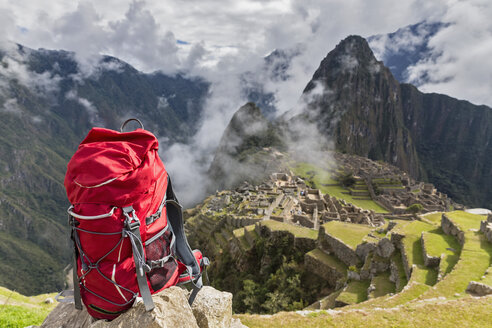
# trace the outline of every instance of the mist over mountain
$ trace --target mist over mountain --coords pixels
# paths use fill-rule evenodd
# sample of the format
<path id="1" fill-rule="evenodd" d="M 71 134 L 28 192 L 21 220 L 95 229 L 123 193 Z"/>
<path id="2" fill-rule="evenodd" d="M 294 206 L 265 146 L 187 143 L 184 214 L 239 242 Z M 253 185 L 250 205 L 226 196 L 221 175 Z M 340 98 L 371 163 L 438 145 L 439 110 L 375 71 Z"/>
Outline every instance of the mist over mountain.
<path id="1" fill-rule="evenodd" d="M 78 62 L 70 51 L 34 50 L 21 46 L 6 48 L 0 54 L 0 187 L 0 258 L 2 265 L 0 284 L 28 294 L 61 289 L 64 279 L 63 269 L 70 259 L 65 210 L 68 205 L 63 184 L 66 164 L 80 142 L 92 126 L 118 129 L 123 119 L 136 116 L 143 121 L 145 127 L 159 137 L 162 152 L 177 145 L 189 145 L 192 140 L 204 140 L 205 133 L 223 135 L 211 167 L 199 151 L 203 143 L 196 142 L 189 150 L 200 155 L 190 158 L 178 149 L 174 154 L 182 161 L 195 162 L 212 182 L 197 179 L 188 167 L 178 173 L 177 180 L 190 178 L 204 186 L 195 197 L 204 197 L 203 190 L 228 187 L 251 177 L 252 171 L 266 174 L 280 165 L 284 158 L 271 149 L 289 150 L 295 153 L 331 145 L 337 150 L 388 162 L 401 168 L 417 178 L 429 181 L 458 201 L 468 205 L 491 207 L 492 148 L 491 109 L 485 106 L 478 106 L 443 95 L 422 93 L 410 84 L 400 84 L 389 68 L 375 58 L 367 42 L 361 37 L 351 36 L 343 41 L 323 59 L 312 80 L 308 81 L 300 100 L 287 115 L 278 116 L 274 85 L 291 79 L 290 62 L 303 50 L 288 51 L 276 50 L 264 59 L 260 74 L 244 73 L 238 86 L 244 98 L 256 101 L 243 107 L 232 119 L 225 131 L 209 130 L 221 124 L 204 125 L 204 109 L 212 88 L 210 82 L 180 74 L 169 76 L 159 72 L 144 74 L 121 60 L 108 56 L 97 57 L 91 62 Z M 215 114 L 227 118 L 220 107 Z M 228 168 L 243 168 L 240 174 Z M 209 107 L 219 104 L 211 101 Z"/>
<path id="2" fill-rule="evenodd" d="M 423 93 L 411 85 L 398 83 L 389 70 L 383 63 L 376 60 L 366 40 L 357 36 L 350 36 L 338 44 L 336 48 L 325 57 L 304 90 L 304 96 L 312 99 L 307 107 L 307 111 L 312 120 L 318 122 L 319 131 L 329 138 L 334 138 L 335 148 L 339 151 L 360 155 L 375 160 L 383 160 L 399 167 L 416 178 L 432 182 L 441 190 L 460 202 L 474 206 L 490 207 L 492 203 L 492 195 L 489 187 L 492 182 L 492 109 L 485 106 L 477 106 L 465 101 L 455 99 L 445 95 Z"/>
<path id="3" fill-rule="evenodd" d="M 33 50 L 20 45 L 2 50 L 0 72 L 0 193 L 0 260 L 2 267 L 0 274 L 0 285 L 13 288 L 25 294 L 30 294 L 58 290 L 63 287 L 64 276 L 63 269 L 70 260 L 69 242 L 66 223 L 67 202 L 63 182 L 67 162 L 89 130 L 94 125 L 118 130 L 124 119 L 131 117 L 140 117 L 146 128 L 152 131 L 164 141 L 173 142 L 187 140 L 196 130 L 204 98 L 208 91 L 208 84 L 199 79 L 189 79 L 179 75 L 169 76 L 160 73 L 144 74 L 116 58 L 107 56 L 95 59 L 92 65 L 84 66 L 75 60 L 73 53 L 63 51 Z"/>

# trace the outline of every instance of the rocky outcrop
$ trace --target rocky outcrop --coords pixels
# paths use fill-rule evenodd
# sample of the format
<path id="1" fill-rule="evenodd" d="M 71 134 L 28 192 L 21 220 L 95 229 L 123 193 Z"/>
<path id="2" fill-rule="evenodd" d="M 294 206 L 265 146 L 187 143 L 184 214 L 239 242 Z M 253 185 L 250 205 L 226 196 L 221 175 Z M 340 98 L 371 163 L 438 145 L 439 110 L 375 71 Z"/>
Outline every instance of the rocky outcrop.
<path id="1" fill-rule="evenodd" d="M 478 106 L 440 94 L 424 94 L 412 85 L 398 83 L 386 66 L 375 58 L 366 40 L 358 36 L 349 36 L 338 44 L 323 60 L 304 90 L 304 98 L 311 100 L 305 114 L 313 121 L 318 122 L 320 131 L 334 141 L 337 150 L 370 158 L 374 160 L 383 160 L 401 168 L 415 178 L 432 182 L 440 190 L 461 203 L 487 207 L 492 199 L 492 177 L 489 164 L 492 160 L 492 129 L 488 128 L 492 125 L 492 110 L 485 106 Z"/>
<path id="2" fill-rule="evenodd" d="M 388 258 L 392 255 L 395 250 L 395 248 L 392 242 L 387 238 L 382 238 L 378 243 L 376 251 L 377 255 L 378 255 L 383 258 Z"/>
<path id="3" fill-rule="evenodd" d="M 179 287 L 173 286 L 153 296 L 155 307 L 153 311 L 147 312 L 142 302 L 138 302 L 128 311 L 112 321 L 98 320 L 92 319 L 85 309 L 81 311 L 75 309 L 72 303 L 61 303 L 50 313 L 41 326 L 41 328 L 109 328 L 123 327 L 174 328 L 195 328 L 230 327 L 235 328 L 244 327 L 238 320 L 232 319 L 232 294 L 218 291 L 211 287 L 205 286 L 198 294 L 191 308 L 188 302 L 188 291 Z"/>
<path id="4" fill-rule="evenodd" d="M 482 283 L 473 281 L 470 281 L 470 282 L 466 290 L 467 292 L 472 294 L 476 296 L 483 296 L 492 294 L 492 287 Z"/>

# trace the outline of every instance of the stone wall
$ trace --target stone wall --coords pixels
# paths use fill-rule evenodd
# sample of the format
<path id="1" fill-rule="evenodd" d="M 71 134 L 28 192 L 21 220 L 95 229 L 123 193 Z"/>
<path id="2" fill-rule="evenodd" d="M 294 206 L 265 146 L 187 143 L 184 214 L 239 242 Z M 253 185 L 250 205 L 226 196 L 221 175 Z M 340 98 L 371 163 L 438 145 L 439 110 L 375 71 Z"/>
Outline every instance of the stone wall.
<path id="1" fill-rule="evenodd" d="M 391 235 L 391 240 L 394 245 L 399 249 L 402 257 L 403 265 L 405 273 L 407 280 L 409 280 L 411 275 L 412 269 L 411 265 L 408 260 L 408 256 L 407 255 L 402 241 L 404 237 L 405 236 L 394 232 Z"/>
<path id="2" fill-rule="evenodd" d="M 335 288 L 337 286 L 337 282 L 343 279 L 344 275 L 334 268 L 324 263 L 316 258 L 310 254 L 305 254 L 304 260 L 304 264 L 307 271 L 310 271 L 314 273 L 327 281 L 330 286 Z"/>
<path id="3" fill-rule="evenodd" d="M 447 214 L 443 213 L 441 219 L 441 227 L 444 232 L 446 234 L 454 236 L 459 242 L 461 246 L 463 246 L 465 241 L 464 232 L 460 230 L 458 226 L 453 223 L 446 215 Z"/>
<path id="4" fill-rule="evenodd" d="M 426 247 L 425 236 L 425 232 L 422 232 L 421 237 L 422 253 L 423 251 L 424 262 L 425 266 L 430 267 L 435 267 L 439 266 L 441 258 L 439 257 L 432 256 L 427 253 Z"/>
<path id="5" fill-rule="evenodd" d="M 295 214 L 293 217 L 293 221 L 294 223 L 298 223 L 303 226 L 306 227 L 310 228 L 314 228 L 314 222 L 307 216 L 303 215 L 299 215 Z"/>
<path id="6" fill-rule="evenodd" d="M 258 234 L 260 236 L 264 238 L 276 238 L 286 234 L 290 236 L 293 240 L 293 245 L 295 249 L 305 253 L 316 248 L 316 240 L 308 238 L 297 237 L 291 233 L 287 231 L 275 231 L 277 230 L 272 231 L 269 227 L 265 225 L 261 225 L 261 221 L 255 225 L 255 230 Z"/>
<path id="7" fill-rule="evenodd" d="M 322 236 L 323 240 L 322 243 L 329 246 L 329 250 L 338 258 L 348 266 L 353 265 L 357 265 L 361 262 L 359 258 L 356 253 L 356 251 L 339 239 L 333 236 L 328 233 L 324 232 L 324 236 Z M 321 234 L 321 227 L 320 232 Z"/>
<path id="8" fill-rule="evenodd" d="M 488 214 L 487 220 L 481 221 L 480 231 L 484 234 L 487 240 L 491 243 L 492 243 L 492 214 Z"/>

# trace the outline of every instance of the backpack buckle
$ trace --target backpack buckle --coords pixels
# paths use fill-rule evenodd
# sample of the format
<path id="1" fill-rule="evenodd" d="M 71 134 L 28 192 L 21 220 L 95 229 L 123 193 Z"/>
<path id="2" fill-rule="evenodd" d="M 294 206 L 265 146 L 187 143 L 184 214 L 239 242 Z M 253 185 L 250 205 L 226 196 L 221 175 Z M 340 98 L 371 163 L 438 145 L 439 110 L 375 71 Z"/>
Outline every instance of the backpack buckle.
<path id="1" fill-rule="evenodd" d="M 137 216 L 136 215 L 135 211 L 132 206 L 129 206 L 127 207 L 122 208 L 124 216 L 126 217 L 125 224 L 126 227 L 131 231 L 140 227 L 140 222 Z M 131 213 L 131 216 L 128 214 Z"/>

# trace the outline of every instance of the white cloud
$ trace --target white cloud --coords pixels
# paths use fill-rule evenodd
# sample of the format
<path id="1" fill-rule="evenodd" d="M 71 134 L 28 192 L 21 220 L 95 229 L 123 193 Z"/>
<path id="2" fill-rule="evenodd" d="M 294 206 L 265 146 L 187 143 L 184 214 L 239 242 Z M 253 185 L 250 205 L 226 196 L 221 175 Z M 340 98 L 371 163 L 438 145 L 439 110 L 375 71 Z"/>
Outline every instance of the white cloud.
<path id="1" fill-rule="evenodd" d="M 77 91 L 73 90 L 69 90 L 65 95 L 66 99 L 75 101 L 83 107 L 86 111 L 89 117 L 89 120 L 91 124 L 95 126 L 97 125 L 101 126 L 103 125 L 99 116 L 99 113 L 97 109 L 94 104 L 87 99 L 82 97 L 78 97 Z"/>
<path id="2" fill-rule="evenodd" d="M 0 112 L 8 113 L 17 115 L 21 115 L 22 114 L 22 110 L 19 108 L 18 103 L 16 98 L 10 98 L 5 101 L 3 105 L 0 109 Z"/>
<path id="3" fill-rule="evenodd" d="M 6 53 L 0 61 L 0 78 L 3 83 L 0 83 L 0 93 L 4 93 L 8 90 L 9 86 L 6 81 L 14 81 L 26 87 L 39 96 L 48 97 L 57 92 L 59 88 L 60 76 L 49 72 L 37 73 L 28 68 L 27 61 L 29 54 L 29 50 L 25 48 L 24 52 L 20 52 L 15 44 L 9 43 L 4 43 L 6 47 L 2 49 Z"/>
<path id="4" fill-rule="evenodd" d="M 478 104 L 486 104 L 492 107 L 492 95 L 490 91 L 492 87 L 492 63 L 490 59 L 492 55 L 492 22 L 490 18 L 492 14 L 492 4 L 488 1 L 480 1 L 474 0 L 464 2 L 453 1 L 442 18 L 442 22 L 450 24 L 438 32 L 429 42 L 432 53 L 430 57 L 419 62 L 409 69 L 409 81 L 420 85 L 420 89 L 427 92 L 439 92 L 455 97 L 469 100 Z"/>
<path id="5" fill-rule="evenodd" d="M 93 54 L 113 55 L 146 72 L 156 70 L 171 74 L 181 69 L 190 70 L 189 74 L 201 76 L 211 82 L 210 96 L 207 100 L 200 127 L 189 145 L 176 144 L 166 151 L 164 159 L 169 170 L 179 175 L 175 182 L 183 181 L 183 189 L 192 190 L 203 176 L 224 129 L 235 111 L 246 101 L 240 91 L 240 74 L 248 70 L 269 91 L 276 95 L 276 104 L 280 114 L 296 107 L 303 90 L 324 57 L 342 39 L 351 34 L 366 36 L 388 33 L 404 26 L 426 20 L 453 23 L 429 42 L 435 53 L 441 56 L 420 63 L 413 68 L 412 75 L 416 82 L 428 73 L 434 78 L 423 86 L 425 91 L 438 91 L 480 102 L 492 104 L 489 93 L 492 85 L 489 66 L 492 49 L 490 11 L 492 7 L 488 2 L 443 0 L 432 1 L 420 0 L 402 1 L 380 0 L 371 1 L 357 0 L 325 1 L 321 0 L 277 0 L 265 1 L 243 0 L 227 2 L 219 0 L 174 0 L 141 2 L 128 0 L 111 0 L 105 1 L 87 0 L 78 2 L 50 1 L 49 11 L 42 1 L 24 0 L 12 1 L 0 0 L 0 25 L 3 33 L 0 40 L 9 39 L 36 48 L 62 49 L 75 51 L 82 73 L 91 77 L 100 60 L 93 60 Z M 285 80 L 272 80 L 263 71 L 262 56 L 275 48 L 299 50 L 286 72 L 291 78 Z M 411 47 L 418 41 L 407 36 L 398 41 L 401 46 Z M 90 112 L 91 104 L 78 102 Z M 178 39 L 189 43 L 180 45 Z M 347 67 L 355 63 L 348 60 Z M 25 73 L 19 68 L 19 75 Z"/>

